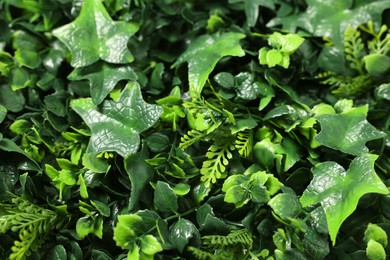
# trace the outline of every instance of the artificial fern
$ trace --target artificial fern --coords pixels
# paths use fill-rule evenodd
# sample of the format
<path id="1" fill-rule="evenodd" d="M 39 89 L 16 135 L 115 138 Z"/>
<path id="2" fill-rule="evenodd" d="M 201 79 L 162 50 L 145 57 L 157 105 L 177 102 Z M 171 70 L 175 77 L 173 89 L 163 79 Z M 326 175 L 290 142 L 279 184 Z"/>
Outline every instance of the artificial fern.
<path id="1" fill-rule="evenodd" d="M 213 183 L 216 183 L 217 179 L 225 178 L 227 174 L 226 173 L 226 167 L 228 164 L 230 159 L 233 157 L 231 151 L 235 150 L 234 139 L 228 138 L 224 140 L 226 142 L 215 142 L 210 146 L 206 155 L 209 160 L 204 161 L 202 167 L 200 171 L 203 176 L 201 177 L 201 181 L 205 183 L 206 187 Z"/>
<path id="2" fill-rule="evenodd" d="M 236 138 L 235 143 L 235 147 L 240 155 L 244 157 L 248 157 L 251 154 L 253 145 L 253 130 L 246 130 L 244 131 L 238 132 Z"/>
<path id="3" fill-rule="evenodd" d="M 185 149 L 192 145 L 196 142 L 200 140 L 207 135 L 207 133 L 198 131 L 194 129 L 189 131 L 188 131 L 186 135 L 185 135 L 180 139 L 181 143 L 179 145 L 180 148 Z"/>
<path id="4" fill-rule="evenodd" d="M 367 91 L 375 85 L 376 81 L 367 71 L 365 65 L 365 58 L 373 54 L 387 55 L 390 51 L 390 34 L 388 34 L 388 29 L 386 25 L 383 25 L 378 32 L 376 32 L 372 22 L 368 22 L 367 26 L 361 26 L 358 28 L 348 27 L 344 33 L 344 49 L 345 57 L 349 64 L 350 68 L 356 71 L 356 75 L 352 76 L 338 75 L 330 71 L 318 74 L 317 76 L 322 84 L 331 85 L 334 89 L 333 93 L 348 96 L 357 96 Z M 367 46 L 364 45 L 361 33 L 359 29 L 369 34 L 373 38 L 367 42 Z"/>
<path id="5" fill-rule="evenodd" d="M 189 247 L 189 251 L 193 254 L 196 259 L 203 260 L 208 259 L 212 260 L 229 259 L 246 259 L 251 256 L 250 252 L 253 242 L 252 235 L 245 229 L 232 230 L 228 235 L 224 236 L 218 235 L 210 235 L 202 237 L 202 248 Z"/>
<path id="6" fill-rule="evenodd" d="M 230 233 L 226 236 L 216 235 L 211 235 L 202 237 L 203 242 L 209 247 L 215 249 L 220 249 L 229 246 L 237 245 L 238 244 L 245 245 L 251 247 L 251 246 L 253 242 L 251 234 L 245 229 L 238 229 L 240 230 L 235 230 Z"/>
<path id="7" fill-rule="evenodd" d="M 16 260 L 24 259 L 29 256 L 31 251 L 36 251 L 42 244 L 48 233 L 55 228 L 59 221 L 57 214 L 53 211 L 36 206 L 27 200 L 16 196 L 11 199 L 11 203 L 7 204 L 0 204 L 0 232 L 4 233 L 8 231 L 18 232 L 19 236 L 19 240 L 14 241 L 14 245 L 11 249 L 12 253 L 10 254 L 9 259 Z"/>

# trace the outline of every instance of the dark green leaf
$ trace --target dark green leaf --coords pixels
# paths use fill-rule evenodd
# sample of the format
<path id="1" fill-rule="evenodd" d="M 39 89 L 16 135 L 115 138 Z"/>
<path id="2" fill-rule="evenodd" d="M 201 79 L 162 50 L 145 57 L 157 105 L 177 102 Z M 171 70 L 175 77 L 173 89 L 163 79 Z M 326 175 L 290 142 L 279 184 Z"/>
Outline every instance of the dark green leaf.
<path id="1" fill-rule="evenodd" d="M 160 181 L 158 181 L 156 185 L 154 196 L 154 203 L 157 209 L 161 211 L 169 211 L 176 212 L 178 209 L 177 195 L 175 194 L 173 190 L 169 185 L 168 183 Z"/>

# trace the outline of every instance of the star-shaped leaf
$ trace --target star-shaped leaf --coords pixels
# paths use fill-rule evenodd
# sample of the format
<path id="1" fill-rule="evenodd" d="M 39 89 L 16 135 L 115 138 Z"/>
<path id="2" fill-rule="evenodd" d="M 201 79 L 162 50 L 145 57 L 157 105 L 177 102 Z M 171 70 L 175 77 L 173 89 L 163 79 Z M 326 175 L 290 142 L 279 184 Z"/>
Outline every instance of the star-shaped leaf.
<path id="1" fill-rule="evenodd" d="M 285 17 L 277 17 L 271 20 L 267 25 L 270 26 L 283 25 L 283 29 L 294 33 L 298 27 L 302 28 L 315 35 L 321 37 L 326 37 L 330 38 L 338 45 L 342 44 L 343 34 L 348 25 L 357 26 L 368 22 L 369 21 L 373 21 L 376 26 L 380 26 L 382 13 L 385 9 L 390 8 L 390 1 L 386 0 L 373 1 L 371 0 L 342 0 L 329 0 L 325 1 L 321 0 L 306 0 L 308 6 L 306 11 L 299 14 L 295 14 Z"/>
<path id="2" fill-rule="evenodd" d="M 100 104 L 120 80 L 128 80 L 133 81 L 137 80 L 137 75 L 129 65 L 117 65 L 111 64 L 104 62 L 98 62 L 86 67 L 76 68 L 68 77 L 68 79 L 73 80 L 79 80 L 88 79 L 90 83 L 90 91 L 93 101 L 96 105 Z"/>
<path id="3" fill-rule="evenodd" d="M 366 118 L 368 110 L 368 105 L 354 108 L 340 114 L 323 114 L 315 117 L 320 123 L 322 130 L 314 139 L 323 145 L 343 152 L 357 156 L 368 152 L 368 148 L 364 145 L 368 141 L 378 139 L 386 136 L 386 134 L 378 130 L 367 121 Z"/>
<path id="4" fill-rule="evenodd" d="M 71 107 L 80 115 L 91 130 L 91 136 L 87 152 L 97 154 L 101 152 L 113 151 L 124 157 L 137 151 L 140 143 L 139 133 L 151 128 L 159 118 L 163 110 L 160 106 L 148 104 L 143 100 L 140 88 L 137 82 L 129 82 L 117 101 L 105 101 L 101 112 L 93 102 L 91 98 L 84 98 L 71 101 Z"/>
<path id="5" fill-rule="evenodd" d="M 313 179 L 302 195 L 300 201 L 303 207 L 318 203 L 320 203 L 325 212 L 330 236 L 334 245 L 336 241 L 336 236 L 341 225 L 346 218 L 353 213 L 357 206 L 359 200 L 364 194 L 371 193 L 388 194 L 389 190 L 375 173 L 374 167 L 374 163 L 378 156 L 371 154 L 366 154 L 354 159 L 351 163 L 348 171 L 335 162 L 326 162 L 317 164 L 312 170 L 313 174 Z"/>
<path id="6" fill-rule="evenodd" d="M 87 66 L 101 59 L 111 63 L 120 64 L 124 64 L 130 62 L 134 59 L 127 47 L 128 39 L 139 29 L 137 24 L 126 22 L 114 22 L 111 18 L 100 0 L 84 0 L 80 15 L 71 23 L 63 26 L 53 31 L 54 36 L 58 38 L 68 47 L 72 54 L 71 66 L 76 67 L 80 67 Z"/>
<path id="7" fill-rule="evenodd" d="M 226 56 L 236 56 L 241 57 L 246 54 L 238 42 L 245 37 L 245 34 L 229 32 L 221 35 L 216 34 L 212 35 L 203 35 L 193 41 L 188 48 L 176 61 L 171 67 L 175 67 L 181 63 L 188 62 L 188 76 L 191 94 L 196 96 L 200 94 L 210 74 L 220 59 Z"/>

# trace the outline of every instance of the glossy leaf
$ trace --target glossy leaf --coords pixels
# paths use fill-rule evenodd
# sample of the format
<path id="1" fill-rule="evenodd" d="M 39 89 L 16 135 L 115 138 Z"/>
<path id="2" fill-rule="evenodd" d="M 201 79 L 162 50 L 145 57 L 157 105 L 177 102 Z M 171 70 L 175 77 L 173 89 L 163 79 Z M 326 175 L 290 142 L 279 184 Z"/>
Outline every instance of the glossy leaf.
<path id="1" fill-rule="evenodd" d="M 334 115 L 330 114 L 317 115 L 315 118 L 319 121 L 322 129 L 320 133 L 313 138 L 323 145 L 346 153 L 358 156 L 368 152 L 368 148 L 364 146 L 366 142 L 384 137 L 386 134 L 378 130 L 369 123 L 366 119 L 368 110 L 368 106 L 361 106 L 342 113 Z"/>
<path id="2" fill-rule="evenodd" d="M 137 80 L 137 76 L 133 70 L 129 65 L 118 65 L 110 64 L 103 62 L 98 62 L 94 64 L 87 67 L 77 68 L 68 76 L 68 79 L 73 80 L 81 80 L 85 79 L 89 80 L 90 90 L 91 95 L 93 102 L 97 105 L 101 103 L 114 88 L 117 83 L 121 80 L 133 81 Z"/>
<path id="3" fill-rule="evenodd" d="M 154 195 L 154 203 L 157 209 L 161 211 L 171 211 L 176 212 L 178 209 L 177 195 L 175 194 L 173 190 L 169 185 L 169 184 L 165 182 L 159 181 L 156 185 L 156 189 Z"/>
<path id="4" fill-rule="evenodd" d="M 149 104 L 143 101 L 140 88 L 138 83 L 133 82 L 128 84 L 121 94 L 117 101 L 108 101 L 104 102 L 102 111 L 99 110 L 90 98 L 79 99 L 71 101 L 71 106 L 84 120 L 91 130 L 92 135 L 88 147 L 88 152 L 96 154 L 103 152 L 113 151 L 124 157 L 137 151 L 140 143 L 139 133 L 144 131 L 153 126 L 158 119 L 162 112 L 162 108 L 158 106 Z"/>
<path id="5" fill-rule="evenodd" d="M 199 240 L 199 232 L 193 223 L 186 219 L 183 218 L 179 220 L 171 227 L 169 239 L 172 244 L 173 245 L 182 253 L 184 249 L 187 244 L 188 244 L 190 239 L 193 238 L 198 238 Z"/>
<path id="6" fill-rule="evenodd" d="M 343 34 L 348 25 L 358 25 L 367 23 L 369 21 L 373 21 L 376 26 L 378 26 L 381 20 L 382 13 L 385 9 L 390 8 L 390 4 L 387 0 L 371 1 L 358 1 L 348 0 L 344 1 L 332 0 L 328 1 L 314 0 L 308 0 L 307 3 L 308 6 L 304 13 L 296 14 L 292 14 L 286 17 L 277 17 L 271 20 L 268 24 L 268 26 L 274 26 L 282 24 L 284 29 L 294 33 L 298 27 L 302 28 L 316 36 L 330 38 L 339 46 L 342 44 Z"/>
<path id="7" fill-rule="evenodd" d="M 129 177 L 131 184 L 131 193 L 129 198 L 129 202 L 128 209 L 130 213 L 136 210 L 138 206 L 140 198 L 142 197 L 142 193 L 145 192 L 146 187 L 148 186 L 150 181 L 152 181 L 154 174 L 154 168 L 144 161 L 148 158 L 148 155 L 146 149 L 142 149 L 140 152 L 127 156 L 124 163 L 125 169 Z"/>
<path id="8" fill-rule="evenodd" d="M 153 256 L 154 255 L 159 252 L 160 252 L 163 250 L 160 243 L 158 241 L 154 236 L 150 235 L 147 235 L 141 238 L 141 249 L 144 254 Z"/>
<path id="9" fill-rule="evenodd" d="M 385 260 L 386 258 L 386 254 L 385 250 L 382 245 L 374 240 L 370 240 L 367 245 L 366 253 L 367 257 L 368 260 Z"/>
<path id="10" fill-rule="evenodd" d="M 74 67 L 81 67 L 90 65 L 100 59 L 115 64 L 124 64 L 133 61 L 133 57 L 127 47 L 128 39 L 138 30 L 138 26 L 132 23 L 124 22 L 114 22 L 111 18 L 100 0 L 85 0 L 79 16 L 71 23 L 54 30 L 53 34 L 63 42 L 68 47 L 72 54 L 72 60 L 71 65 Z"/>
<path id="11" fill-rule="evenodd" d="M 208 77 L 220 59 L 226 56 L 236 56 L 241 57 L 246 54 L 238 42 L 246 36 L 244 34 L 231 32 L 220 35 L 215 34 L 213 35 L 203 35 L 193 41 L 188 48 L 176 61 L 172 66 L 173 68 L 184 62 L 188 62 L 188 76 L 191 94 L 196 96 L 200 95 Z"/>
<path id="12" fill-rule="evenodd" d="M 0 105 L 0 124 L 5 118 L 7 113 L 7 109 L 2 105 Z"/>
<path id="13" fill-rule="evenodd" d="M 377 158 L 377 155 L 366 154 L 354 159 L 351 163 L 347 171 L 341 166 L 334 162 L 326 162 L 317 164 L 312 170 L 313 174 L 313 179 L 310 184 L 306 189 L 300 199 L 302 206 L 305 207 L 316 203 L 320 203 L 325 212 L 331 239 L 334 245 L 336 241 L 336 236 L 341 225 L 347 217 L 355 211 L 359 200 L 364 194 L 371 193 L 388 194 L 389 192 L 387 188 L 376 174 L 374 167 L 374 163 Z"/>

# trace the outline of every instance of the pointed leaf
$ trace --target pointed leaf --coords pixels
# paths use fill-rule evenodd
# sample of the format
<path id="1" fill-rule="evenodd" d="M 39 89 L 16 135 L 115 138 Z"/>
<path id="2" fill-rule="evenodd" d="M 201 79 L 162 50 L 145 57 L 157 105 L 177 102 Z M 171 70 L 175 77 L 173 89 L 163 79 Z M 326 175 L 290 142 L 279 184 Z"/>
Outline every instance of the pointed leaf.
<path id="1" fill-rule="evenodd" d="M 188 244 L 190 239 L 193 238 L 199 238 L 200 235 L 199 232 L 193 223 L 186 219 L 182 218 L 173 225 L 170 230 L 170 235 L 169 239 L 172 245 L 176 247 L 182 253 L 184 249 L 187 244 Z"/>
<path id="2" fill-rule="evenodd" d="M 72 54 L 71 66 L 76 67 L 80 67 L 87 66 L 101 59 L 111 63 L 122 64 L 130 62 L 134 59 L 127 47 L 128 40 L 138 29 L 137 25 L 125 22 L 115 22 L 113 21 L 100 0 L 85 0 L 81 9 L 80 15 L 73 22 L 63 26 L 53 31 L 54 36 L 58 38 L 68 47 Z"/>
<path id="3" fill-rule="evenodd" d="M 359 200 L 364 194 L 371 193 L 388 194 L 389 190 L 383 183 L 376 174 L 374 168 L 374 163 L 378 156 L 370 154 L 366 154 L 356 158 L 351 162 L 349 170 L 345 171 L 343 167 L 336 163 L 331 161 L 317 164 L 312 170 L 313 174 L 313 179 L 304 192 L 300 200 L 303 207 L 305 207 L 316 203 L 320 203 L 325 212 L 330 236 L 334 245 L 336 241 L 336 236 L 341 225 L 347 217 L 353 213 L 357 206 Z"/>
<path id="4" fill-rule="evenodd" d="M 178 209 L 178 204 L 177 200 L 178 198 L 171 187 L 170 187 L 168 183 L 160 181 L 158 181 L 156 185 L 156 189 L 154 195 L 154 203 L 157 209 L 161 211 L 171 211 L 176 212 Z"/>
<path id="5" fill-rule="evenodd" d="M 386 136 L 386 134 L 378 130 L 367 121 L 366 118 L 368 110 L 368 105 L 351 109 L 348 111 L 336 115 L 328 114 L 317 115 L 315 118 L 320 122 L 322 130 L 319 134 L 314 137 L 314 139 L 323 145 L 343 152 L 357 156 L 369 152 L 365 144 L 368 141 L 378 139 Z"/>
<path id="6" fill-rule="evenodd" d="M 129 154 L 135 153 L 138 149 L 140 141 L 139 133 L 144 131 L 152 127 L 162 113 L 162 108 L 158 106 L 146 103 L 142 98 L 140 87 L 137 82 L 131 82 L 125 88 L 117 101 L 108 101 L 104 102 L 102 112 L 96 107 L 91 98 L 84 98 L 71 101 L 71 106 L 84 120 L 91 130 L 92 134 L 87 151 L 96 154 L 109 151 L 115 152 L 124 157 Z"/>
<path id="7" fill-rule="evenodd" d="M 103 62 L 98 62 L 90 66 L 81 68 L 76 68 L 68 77 L 68 79 L 73 80 L 79 80 L 88 79 L 90 84 L 90 91 L 93 101 L 96 105 L 100 104 L 109 93 L 113 90 L 115 86 L 120 80 L 124 80 L 133 81 L 137 80 L 137 76 L 131 67 L 127 65 L 118 65 L 110 64 Z"/>
<path id="8" fill-rule="evenodd" d="M 203 35 L 193 41 L 188 48 L 176 61 L 171 67 L 175 67 L 181 63 L 188 62 L 188 76 L 191 94 L 196 96 L 200 94 L 208 77 L 220 59 L 226 56 L 236 56 L 241 57 L 246 54 L 238 42 L 246 36 L 243 34 L 230 32 L 220 35 L 215 34 L 213 35 Z"/>

